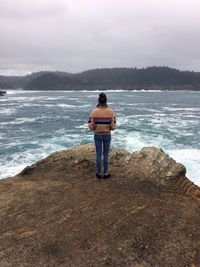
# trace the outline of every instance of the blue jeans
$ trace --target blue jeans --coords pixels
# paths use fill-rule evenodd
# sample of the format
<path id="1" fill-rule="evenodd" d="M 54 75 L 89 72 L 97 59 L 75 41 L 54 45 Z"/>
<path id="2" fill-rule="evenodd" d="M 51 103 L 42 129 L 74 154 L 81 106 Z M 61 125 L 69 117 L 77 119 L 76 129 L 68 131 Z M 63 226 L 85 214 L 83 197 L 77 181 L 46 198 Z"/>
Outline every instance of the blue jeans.
<path id="1" fill-rule="evenodd" d="M 96 155 L 97 173 L 100 174 L 101 174 L 101 163 L 102 147 L 102 143 L 103 145 L 103 160 L 104 170 L 104 174 L 107 174 L 108 172 L 108 159 L 110 146 L 111 138 L 111 134 L 106 134 L 108 135 L 94 135 L 94 139 L 96 148 Z"/>

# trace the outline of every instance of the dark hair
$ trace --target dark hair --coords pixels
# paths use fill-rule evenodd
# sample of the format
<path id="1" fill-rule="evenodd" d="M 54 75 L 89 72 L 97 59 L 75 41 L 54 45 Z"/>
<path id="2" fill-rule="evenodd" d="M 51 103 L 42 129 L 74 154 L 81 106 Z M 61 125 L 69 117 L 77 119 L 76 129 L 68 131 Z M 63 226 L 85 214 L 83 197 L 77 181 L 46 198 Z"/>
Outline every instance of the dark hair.
<path id="1" fill-rule="evenodd" d="M 105 93 L 100 93 L 99 96 L 98 100 L 98 104 L 97 107 L 101 106 L 106 107 L 107 107 L 107 98 Z"/>

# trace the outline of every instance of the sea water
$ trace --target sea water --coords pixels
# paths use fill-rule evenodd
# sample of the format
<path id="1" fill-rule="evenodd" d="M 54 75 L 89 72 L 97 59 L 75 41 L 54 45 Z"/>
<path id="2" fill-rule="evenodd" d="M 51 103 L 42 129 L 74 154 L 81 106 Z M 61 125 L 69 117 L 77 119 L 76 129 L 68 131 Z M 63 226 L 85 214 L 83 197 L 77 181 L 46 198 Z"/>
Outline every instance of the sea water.
<path id="1" fill-rule="evenodd" d="M 93 133 L 88 128 L 87 123 L 91 110 L 96 107 L 99 91 L 35 91 L 9 90 L 6 97 L 0 97 L 0 178 L 5 178 L 17 174 L 25 167 L 47 156 L 54 151 L 70 148 L 76 145 L 93 143 Z M 200 183 L 200 92 L 190 91 L 137 91 L 107 90 L 108 106 L 114 109 L 117 119 L 117 127 L 112 136 L 112 146 L 123 148 L 131 152 L 138 150 L 145 146 L 155 146 L 161 148 L 168 154 L 178 162 L 183 164 L 187 170 L 187 177 L 199 186 Z"/>

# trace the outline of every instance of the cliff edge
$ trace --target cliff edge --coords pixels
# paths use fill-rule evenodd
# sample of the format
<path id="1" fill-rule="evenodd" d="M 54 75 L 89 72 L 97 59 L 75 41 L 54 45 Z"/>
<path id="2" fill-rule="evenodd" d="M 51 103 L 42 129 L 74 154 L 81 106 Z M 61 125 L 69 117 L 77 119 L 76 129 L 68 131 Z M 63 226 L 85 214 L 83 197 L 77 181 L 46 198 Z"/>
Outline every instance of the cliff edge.
<path id="1" fill-rule="evenodd" d="M 122 149 L 112 148 L 110 152 L 110 161 L 109 170 L 112 175 L 110 179 L 95 180 L 95 149 L 93 145 L 81 145 L 70 149 L 56 152 L 44 159 L 26 168 L 20 173 L 14 177 L 0 180 L 0 266 L 145 266 L 200 266 L 200 189 L 187 179 L 185 167 L 172 159 L 161 150 L 155 147 L 146 147 L 139 151 L 130 153 Z"/>

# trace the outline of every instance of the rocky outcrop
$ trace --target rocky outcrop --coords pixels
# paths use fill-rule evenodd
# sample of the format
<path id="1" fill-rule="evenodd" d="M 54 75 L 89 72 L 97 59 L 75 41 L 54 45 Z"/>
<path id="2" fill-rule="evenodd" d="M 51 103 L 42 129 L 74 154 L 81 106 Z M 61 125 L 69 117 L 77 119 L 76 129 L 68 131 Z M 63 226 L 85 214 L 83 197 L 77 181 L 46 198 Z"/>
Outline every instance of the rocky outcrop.
<path id="1" fill-rule="evenodd" d="M 137 177 L 143 180 L 148 180 L 154 183 L 159 186 L 163 186 L 170 189 L 174 189 L 182 191 L 200 200 L 200 188 L 190 181 L 186 176 L 186 169 L 182 164 L 178 163 L 167 155 L 163 150 L 155 147 L 145 147 L 139 151 L 133 152 L 131 165 L 132 165 L 131 171 L 134 176 L 137 172 Z"/>
<path id="2" fill-rule="evenodd" d="M 70 149 L 56 152 L 28 167 L 14 177 L 0 180 L 0 266 L 60 266 L 64 267 L 107 266 L 143 267 L 158 266 L 199 266 L 200 252 L 200 237 L 199 188 L 191 183 L 185 176 L 185 169 L 183 165 L 177 163 L 161 150 L 153 147 L 130 153 L 122 149 L 112 148 L 110 152 L 110 162 L 109 167 L 112 177 L 106 180 L 95 178 L 96 169 L 95 164 L 95 148 L 91 145 L 81 145 Z"/>
<path id="3" fill-rule="evenodd" d="M 123 149 L 115 148 L 111 148 L 110 152 L 109 161 L 110 166 L 117 167 L 119 171 L 130 178 L 143 181 L 143 180 L 147 180 L 157 186 L 165 187 L 167 189 L 181 191 L 194 197 L 200 200 L 200 188 L 190 181 L 186 176 L 186 170 L 184 166 L 171 158 L 161 149 L 154 147 L 145 147 L 138 151 L 131 153 Z M 31 166 L 26 167 L 19 175 L 25 175 L 44 170 L 50 170 L 50 168 L 55 169 L 60 166 L 61 170 L 64 166 L 73 169 L 81 169 L 86 173 L 91 172 L 95 172 L 96 168 L 95 155 L 95 146 L 86 144 L 88 145 L 80 145 L 70 149 L 56 152 L 44 159 Z"/>

